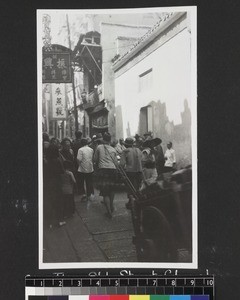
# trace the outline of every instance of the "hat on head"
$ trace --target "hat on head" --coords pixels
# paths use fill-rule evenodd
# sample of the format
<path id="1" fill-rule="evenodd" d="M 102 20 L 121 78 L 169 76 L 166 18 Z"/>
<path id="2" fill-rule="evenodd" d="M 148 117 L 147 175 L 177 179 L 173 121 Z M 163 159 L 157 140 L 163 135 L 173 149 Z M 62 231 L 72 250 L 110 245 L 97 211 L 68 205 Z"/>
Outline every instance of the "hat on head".
<path id="1" fill-rule="evenodd" d="M 49 136 L 47 132 L 43 132 L 42 137 L 43 141 L 45 141 L 49 142 L 50 140 Z"/>
<path id="2" fill-rule="evenodd" d="M 124 145 L 127 146 L 133 146 L 134 142 L 135 141 L 131 138 L 126 138 L 124 142 Z"/>
<path id="3" fill-rule="evenodd" d="M 144 136 L 152 136 L 152 132 L 150 131 L 146 132 L 148 133 L 144 133 Z"/>
<path id="4" fill-rule="evenodd" d="M 162 140 L 159 138 L 152 138 L 150 137 L 148 138 L 143 142 L 142 146 L 147 148 L 148 147 L 150 148 L 155 147 L 162 143 Z"/>
<path id="5" fill-rule="evenodd" d="M 135 139 L 140 137 L 140 135 L 139 134 L 135 134 L 134 138 L 135 136 Z"/>
<path id="6" fill-rule="evenodd" d="M 82 132 L 80 131 L 76 131 L 75 134 L 76 138 L 81 138 L 82 136 Z"/>
<path id="7" fill-rule="evenodd" d="M 97 141 L 101 141 L 103 138 L 102 134 L 101 133 L 97 133 L 95 136 L 97 137 L 93 140 Z"/>
<path id="8" fill-rule="evenodd" d="M 111 135 L 107 132 L 106 131 L 103 135 L 103 140 L 106 142 L 110 142 L 111 140 Z"/>
<path id="9" fill-rule="evenodd" d="M 82 138 L 81 141 L 82 146 L 86 146 L 88 143 L 88 139 L 86 138 Z"/>
<path id="10" fill-rule="evenodd" d="M 61 145 L 63 145 L 67 142 L 70 142 L 71 144 L 71 140 L 70 139 L 66 137 L 67 138 L 63 138 L 61 142 Z"/>

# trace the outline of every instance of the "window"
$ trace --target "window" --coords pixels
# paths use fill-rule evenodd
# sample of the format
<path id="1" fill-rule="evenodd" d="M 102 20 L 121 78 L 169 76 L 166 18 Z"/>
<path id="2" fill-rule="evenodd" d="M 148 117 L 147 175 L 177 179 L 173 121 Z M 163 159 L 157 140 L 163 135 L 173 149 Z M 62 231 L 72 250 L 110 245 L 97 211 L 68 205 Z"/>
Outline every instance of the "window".
<path id="1" fill-rule="evenodd" d="M 150 88 L 152 85 L 152 68 L 139 75 L 139 92 L 140 92 L 150 89 Z"/>

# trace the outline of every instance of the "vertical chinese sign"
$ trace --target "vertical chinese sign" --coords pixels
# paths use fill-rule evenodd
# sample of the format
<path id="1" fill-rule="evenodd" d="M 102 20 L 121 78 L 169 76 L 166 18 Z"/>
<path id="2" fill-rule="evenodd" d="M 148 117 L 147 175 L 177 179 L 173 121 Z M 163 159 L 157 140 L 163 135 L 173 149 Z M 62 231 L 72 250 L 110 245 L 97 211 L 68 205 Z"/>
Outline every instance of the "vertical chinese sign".
<path id="1" fill-rule="evenodd" d="M 43 84 L 47 83 L 51 85 L 51 93 L 52 119 L 58 121 L 62 121 L 67 119 L 67 112 L 66 88 L 66 84 L 72 82 L 71 54 L 71 50 L 61 45 L 56 45 L 51 45 L 50 51 L 43 48 L 42 55 L 42 82 Z"/>
<path id="2" fill-rule="evenodd" d="M 52 84 L 52 118 L 56 120 L 62 120 L 67 118 L 67 106 L 65 94 L 65 85 L 63 84 Z"/>

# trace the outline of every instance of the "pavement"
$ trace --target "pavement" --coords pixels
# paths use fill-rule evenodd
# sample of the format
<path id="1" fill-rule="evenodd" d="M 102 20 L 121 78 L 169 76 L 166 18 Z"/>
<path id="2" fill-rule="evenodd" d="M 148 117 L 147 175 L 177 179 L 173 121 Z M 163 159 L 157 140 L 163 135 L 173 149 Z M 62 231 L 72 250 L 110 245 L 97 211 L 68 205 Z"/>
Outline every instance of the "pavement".
<path id="1" fill-rule="evenodd" d="M 126 209 L 125 204 L 128 201 L 126 192 L 121 190 L 116 193 L 114 201 L 115 207 L 115 211 L 111 220 L 105 215 L 106 211 L 104 204 L 102 202 L 102 197 L 98 196 L 97 190 L 93 200 L 85 202 L 81 201 L 80 196 L 75 196 L 76 211 L 73 217 L 66 220 L 66 225 L 57 228 L 47 229 L 44 232 L 44 238 L 43 243 L 44 247 L 43 256 L 43 262 L 47 263 L 54 262 L 137 262 L 135 247 L 132 242 L 133 230 L 130 211 Z"/>

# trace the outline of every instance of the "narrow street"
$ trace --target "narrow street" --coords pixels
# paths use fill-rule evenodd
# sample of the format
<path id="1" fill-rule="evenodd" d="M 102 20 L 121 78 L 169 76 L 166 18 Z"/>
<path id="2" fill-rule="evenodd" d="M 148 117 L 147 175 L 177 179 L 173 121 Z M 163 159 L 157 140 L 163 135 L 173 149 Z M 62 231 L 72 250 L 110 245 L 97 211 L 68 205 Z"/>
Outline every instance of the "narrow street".
<path id="1" fill-rule="evenodd" d="M 105 215 L 106 210 L 102 202 L 102 197 L 98 196 L 98 192 L 95 193 L 95 197 L 92 201 L 86 202 L 80 201 L 80 196 L 75 196 L 76 211 L 74 216 L 66 221 L 67 224 L 59 228 L 47 229 L 44 233 L 44 252 L 43 263 L 58 262 L 137 262 L 136 253 L 132 241 L 133 231 L 130 211 L 126 209 L 125 204 L 127 200 L 126 192 L 122 191 L 118 191 L 115 196 L 115 210 L 112 220 Z"/>

